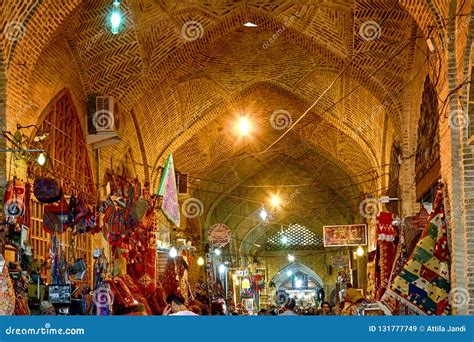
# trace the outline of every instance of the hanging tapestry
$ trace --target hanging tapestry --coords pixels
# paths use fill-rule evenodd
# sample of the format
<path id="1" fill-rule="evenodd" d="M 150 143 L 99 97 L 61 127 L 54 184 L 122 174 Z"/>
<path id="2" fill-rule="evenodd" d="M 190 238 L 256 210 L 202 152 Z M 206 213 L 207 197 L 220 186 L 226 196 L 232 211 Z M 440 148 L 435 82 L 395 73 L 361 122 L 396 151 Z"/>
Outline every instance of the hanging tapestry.
<path id="1" fill-rule="evenodd" d="M 390 277 L 389 284 L 391 284 L 393 279 L 401 274 L 402 270 L 408 259 L 407 249 L 405 235 L 405 231 L 410 228 L 407 228 L 406 220 L 404 220 L 402 227 L 400 231 L 399 241 L 396 254 L 393 265 L 392 271 Z M 386 291 L 381 298 L 381 302 L 386 305 L 389 310 L 394 314 L 399 314 L 399 300 L 393 295 L 391 291 Z"/>
<path id="2" fill-rule="evenodd" d="M 162 203 L 162 210 L 166 217 L 173 223 L 178 227 L 180 226 L 180 210 L 178 200 L 178 196 L 174 166 L 172 155 L 170 154 L 167 160 L 160 183 L 159 188 L 157 194 L 163 198 Z"/>
<path id="3" fill-rule="evenodd" d="M 436 182 L 440 174 L 440 153 L 439 120 L 438 96 L 435 88 L 427 75 L 424 84 L 424 88 L 423 92 L 418 125 L 418 139 L 415 164 L 415 169 L 416 191 L 417 199 L 420 199 L 425 192 Z"/>
<path id="4" fill-rule="evenodd" d="M 381 212 L 377 217 L 377 243 L 379 254 L 378 264 L 380 272 L 380 276 L 377 280 L 376 287 L 376 299 L 380 300 L 388 286 L 393 266 L 394 258 L 395 260 L 397 237 L 398 233 L 396 228 L 392 226 L 393 214 L 389 212 Z"/>
<path id="5" fill-rule="evenodd" d="M 450 313 L 449 299 L 450 284 L 449 279 L 449 249 L 447 240 L 447 236 L 442 189 L 438 189 L 433 211 L 417 245 L 412 255 L 403 268 L 400 275 L 396 277 L 391 285 L 391 291 L 411 308 L 420 314 L 435 315 L 446 315 Z"/>

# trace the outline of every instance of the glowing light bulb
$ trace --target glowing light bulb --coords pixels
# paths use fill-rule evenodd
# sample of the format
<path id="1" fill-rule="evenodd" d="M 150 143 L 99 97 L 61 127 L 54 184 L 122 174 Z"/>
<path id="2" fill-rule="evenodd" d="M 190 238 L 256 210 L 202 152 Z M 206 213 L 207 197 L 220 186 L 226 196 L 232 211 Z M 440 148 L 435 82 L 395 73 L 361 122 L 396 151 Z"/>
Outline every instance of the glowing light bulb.
<path id="1" fill-rule="evenodd" d="M 46 155 L 43 153 L 41 153 L 38 155 L 37 162 L 40 166 L 43 166 L 45 164 L 46 160 Z"/>
<path id="2" fill-rule="evenodd" d="M 204 261 L 203 257 L 199 257 L 197 261 L 197 264 L 200 266 L 204 265 Z"/>
<path id="3" fill-rule="evenodd" d="M 238 279 L 237 278 L 234 282 L 235 287 L 236 286 L 239 286 L 240 283 Z"/>
<path id="4" fill-rule="evenodd" d="M 358 256 L 360 257 L 364 255 L 364 248 L 363 250 L 362 246 L 359 245 L 356 251 L 357 255 Z"/>
<path id="5" fill-rule="evenodd" d="M 220 256 L 221 254 L 221 250 L 218 248 L 217 247 L 214 251 L 215 255 Z"/>
<path id="6" fill-rule="evenodd" d="M 120 5 L 119 1 L 114 1 L 113 5 L 113 9 L 110 18 L 111 31 L 113 34 L 117 34 L 120 30 L 122 22 L 123 16 L 120 10 L 119 5 Z"/>
<path id="7" fill-rule="evenodd" d="M 169 251 L 169 256 L 172 258 L 174 258 L 178 256 L 178 252 L 176 248 L 174 247 L 172 247 Z"/>
<path id="8" fill-rule="evenodd" d="M 238 128 L 240 135 L 245 136 L 249 134 L 251 129 L 251 125 L 249 119 L 246 117 L 241 117 L 239 120 L 238 124 Z"/>
<path id="9" fill-rule="evenodd" d="M 297 288 L 301 288 L 303 284 L 303 281 L 300 279 L 296 279 L 295 283 L 295 287 Z"/>
<path id="10" fill-rule="evenodd" d="M 271 202 L 272 206 L 277 207 L 280 205 L 280 199 L 278 195 L 272 195 L 271 200 Z"/>
<path id="11" fill-rule="evenodd" d="M 268 216 L 267 212 L 266 212 L 265 208 L 262 208 L 260 212 L 260 216 L 263 221 L 267 221 L 266 220 Z"/>
<path id="12" fill-rule="evenodd" d="M 290 270 L 287 271 L 287 276 L 290 277 L 293 275 L 293 272 Z"/>
<path id="13" fill-rule="evenodd" d="M 288 259 L 290 262 L 294 262 L 295 260 L 295 256 L 291 254 L 288 254 Z"/>
<path id="14" fill-rule="evenodd" d="M 281 243 L 283 244 L 287 244 L 288 242 L 288 237 L 286 235 L 282 235 L 281 238 Z"/>
<path id="15" fill-rule="evenodd" d="M 226 269 L 226 266 L 224 264 L 220 264 L 219 267 L 219 273 L 225 273 Z"/>

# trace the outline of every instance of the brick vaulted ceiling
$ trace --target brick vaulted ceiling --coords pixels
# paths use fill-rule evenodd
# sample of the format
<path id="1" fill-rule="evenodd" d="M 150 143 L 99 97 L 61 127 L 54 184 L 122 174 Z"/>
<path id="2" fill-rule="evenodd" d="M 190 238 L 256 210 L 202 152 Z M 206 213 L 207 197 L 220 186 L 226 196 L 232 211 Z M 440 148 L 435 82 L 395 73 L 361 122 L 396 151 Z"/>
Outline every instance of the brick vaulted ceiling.
<path id="1" fill-rule="evenodd" d="M 286 186 L 279 189 L 288 197 L 294 190 L 290 185 L 303 184 L 295 201 L 308 214 L 286 215 L 284 222 L 299 220 L 311 227 L 325 223 L 349 222 L 355 213 L 360 192 L 373 192 L 388 185 L 387 172 L 392 142 L 402 140 L 404 98 L 400 95 L 413 78 L 413 59 L 416 38 L 425 34 L 429 27 L 436 24 L 436 13 L 443 16 L 448 9 L 439 1 L 433 1 L 430 8 L 424 1 L 346 0 L 282 1 L 179 1 L 135 0 L 121 1 L 126 17 L 125 30 L 113 36 L 106 26 L 106 17 L 113 1 L 8 0 L 3 2 L 1 28 L 17 29 L 17 39 L 2 39 L 0 46 L 8 76 L 7 115 L 16 115 L 21 124 L 34 123 L 50 99 L 65 86 L 71 86 L 79 107 L 85 107 L 85 95 L 113 95 L 120 105 L 122 146 L 130 148 L 139 164 L 139 174 L 156 186 L 158 170 L 169 152 L 173 152 L 177 169 L 190 174 L 191 186 L 204 204 L 203 224 L 225 221 L 243 231 L 237 235 L 243 238 L 256 224 L 243 222 L 263 201 L 261 184 Z M 241 141 L 233 134 L 232 125 L 238 115 L 246 113 L 252 118 L 256 129 L 250 138 Z M 275 128 L 275 111 L 293 123 L 319 98 L 318 102 L 284 138 L 267 152 L 261 153 L 286 130 Z M 120 160 L 121 148 L 108 148 L 108 155 Z M 198 23 L 197 30 L 185 31 L 184 26 L 190 21 Z M 373 37 L 370 27 L 374 22 L 381 28 Z M 254 28 L 242 27 L 248 20 L 259 26 Z M 11 128 L 17 122 L 8 121 Z"/>

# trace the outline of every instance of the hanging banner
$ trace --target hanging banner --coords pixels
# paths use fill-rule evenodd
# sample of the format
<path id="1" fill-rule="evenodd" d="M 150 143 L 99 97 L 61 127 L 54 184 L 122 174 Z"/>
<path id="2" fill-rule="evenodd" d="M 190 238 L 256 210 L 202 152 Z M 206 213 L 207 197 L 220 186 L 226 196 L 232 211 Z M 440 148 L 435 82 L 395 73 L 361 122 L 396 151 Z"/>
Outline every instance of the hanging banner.
<path id="1" fill-rule="evenodd" d="M 162 196 L 162 210 L 166 217 L 173 223 L 178 227 L 180 226 L 180 210 L 178 200 L 178 194 L 176 182 L 176 178 L 174 169 L 174 165 L 172 155 L 170 154 L 167 160 L 162 176 L 158 190 L 157 195 Z"/>
<path id="2" fill-rule="evenodd" d="M 323 233 L 324 247 L 335 247 L 352 246 L 367 245 L 367 225 L 363 224 L 355 224 L 351 225 L 345 225 L 323 226 Z"/>
<path id="3" fill-rule="evenodd" d="M 342 268 L 349 267 L 350 262 L 348 256 L 333 256 L 331 262 L 332 260 L 332 267 L 338 268 Z"/>
<path id="4" fill-rule="evenodd" d="M 208 234 L 208 241 L 213 245 L 217 247 L 224 247 L 228 244 L 230 243 L 231 237 L 231 232 L 227 225 L 223 224 L 215 224 L 209 229 Z"/>

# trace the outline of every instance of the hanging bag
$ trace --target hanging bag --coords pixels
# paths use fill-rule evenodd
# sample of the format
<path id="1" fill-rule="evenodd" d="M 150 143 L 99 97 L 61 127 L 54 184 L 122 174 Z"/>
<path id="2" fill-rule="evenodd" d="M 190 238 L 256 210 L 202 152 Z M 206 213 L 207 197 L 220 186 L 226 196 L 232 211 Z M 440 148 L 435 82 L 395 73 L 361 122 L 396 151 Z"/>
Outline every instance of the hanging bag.
<path id="1" fill-rule="evenodd" d="M 33 192 L 36 198 L 39 202 L 47 204 L 57 202 L 63 197 L 63 192 L 59 182 L 52 178 L 46 177 L 37 177 L 34 182 L 33 187 Z"/>

